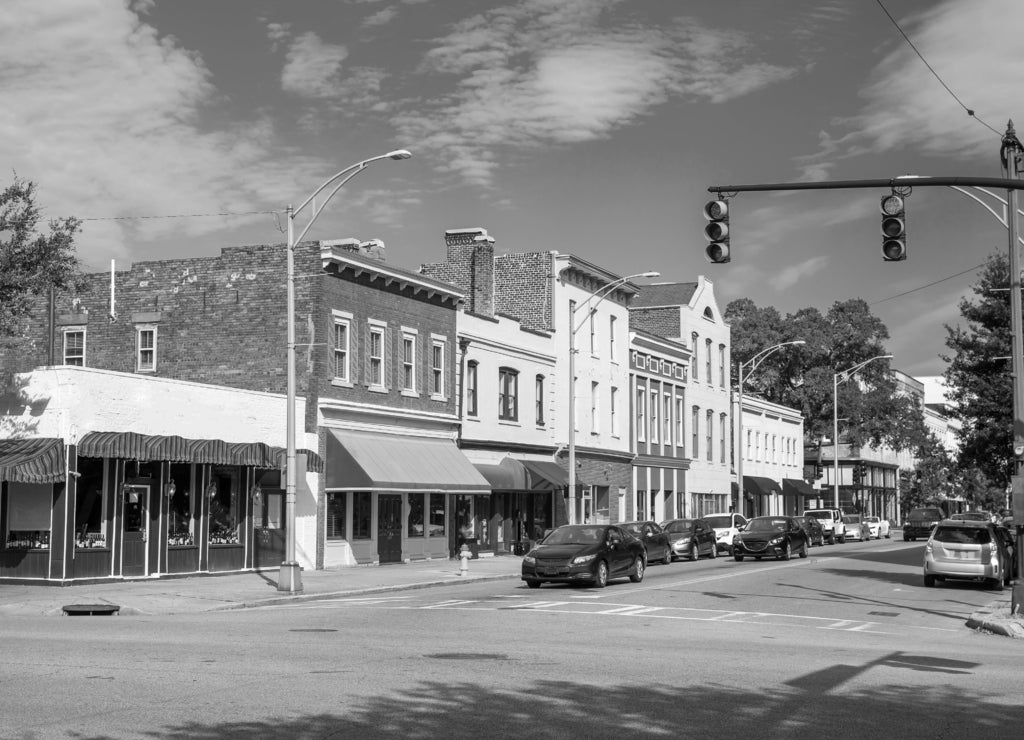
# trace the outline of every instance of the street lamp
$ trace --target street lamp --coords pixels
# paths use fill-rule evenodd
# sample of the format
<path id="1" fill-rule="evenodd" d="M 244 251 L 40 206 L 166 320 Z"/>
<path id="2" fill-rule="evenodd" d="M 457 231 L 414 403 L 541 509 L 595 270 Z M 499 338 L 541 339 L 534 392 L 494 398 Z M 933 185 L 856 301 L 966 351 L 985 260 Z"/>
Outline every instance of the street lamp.
<path id="1" fill-rule="evenodd" d="M 892 359 L 892 354 L 887 354 L 873 357 L 846 370 L 834 374 L 833 393 L 833 474 L 834 508 L 839 509 L 840 505 L 839 484 L 838 480 L 839 474 L 838 441 L 838 421 L 837 408 L 838 400 L 837 396 L 839 383 L 847 381 L 857 371 L 873 361 L 881 359 Z"/>
<path id="2" fill-rule="evenodd" d="M 589 306 L 588 315 L 592 315 L 598 305 L 616 288 L 634 278 L 655 278 L 660 276 L 659 272 L 649 271 L 619 278 L 593 293 L 583 303 L 572 310 L 569 317 L 569 391 L 568 448 L 569 524 L 576 524 L 576 518 L 575 423 L 575 335 L 582 326 L 586 318 L 581 319 L 579 324 L 575 324 L 575 316 L 582 309 Z M 597 303 L 589 305 L 596 297 Z"/>
<path id="3" fill-rule="evenodd" d="M 738 442 L 736 452 L 738 487 L 739 499 L 736 504 L 741 505 L 744 490 L 743 485 L 743 388 L 744 380 L 769 356 L 783 347 L 790 345 L 805 345 L 805 340 L 795 340 L 777 344 L 762 350 L 745 362 L 739 363 L 738 368 L 738 398 L 737 421 Z M 743 374 L 747 368 L 746 376 Z"/>
<path id="4" fill-rule="evenodd" d="M 373 162 L 384 159 L 403 160 L 412 156 L 408 150 L 399 149 L 354 164 L 340 171 L 327 180 L 319 187 L 295 210 L 289 203 L 287 207 L 287 362 L 286 495 L 285 504 L 286 535 L 284 560 L 281 564 L 277 589 L 293 593 L 302 592 L 301 569 L 296 559 L 295 518 L 296 488 L 296 393 L 294 247 L 305 235 L 327 204 L 344 185 Z M 324 190 L 340 179 L 318 208 L 314 203 L 310 219 L 297 238 L 294 234 L 294 217 L 306 208 Z"/>

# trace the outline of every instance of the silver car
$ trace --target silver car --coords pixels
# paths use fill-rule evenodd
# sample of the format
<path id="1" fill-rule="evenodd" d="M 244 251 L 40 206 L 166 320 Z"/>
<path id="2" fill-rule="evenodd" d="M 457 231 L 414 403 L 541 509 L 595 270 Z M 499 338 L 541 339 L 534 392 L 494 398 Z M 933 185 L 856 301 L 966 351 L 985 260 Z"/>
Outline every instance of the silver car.
<path id="1" fill-rule="evenodd" d="M 937 581 L 952 579 L 984 581 L 991 589 L 1001 591 L 1012 576 L 1010 559 L 992 523 L 949 519 L 940 522 L 934 529 L 925 546 L 923 569 L 925 587 L 933 587 Z"/>

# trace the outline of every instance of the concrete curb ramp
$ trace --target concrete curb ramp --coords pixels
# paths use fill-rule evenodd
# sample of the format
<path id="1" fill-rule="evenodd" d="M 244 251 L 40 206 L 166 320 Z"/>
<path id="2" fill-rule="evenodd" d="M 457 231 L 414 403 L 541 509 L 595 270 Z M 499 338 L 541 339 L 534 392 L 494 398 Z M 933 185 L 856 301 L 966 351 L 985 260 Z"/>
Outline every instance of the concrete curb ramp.
<path id="1" fill-rule="evenodd" d="M 1018 615 L 1011 615 L 1009 608 L 991 608 L 977 611 L 971 614 L 967 621 L 967 626 L 973 629 L 982 630 L 993 634 L 1020 639 L 1024 639 L 1024 620 Z"/>

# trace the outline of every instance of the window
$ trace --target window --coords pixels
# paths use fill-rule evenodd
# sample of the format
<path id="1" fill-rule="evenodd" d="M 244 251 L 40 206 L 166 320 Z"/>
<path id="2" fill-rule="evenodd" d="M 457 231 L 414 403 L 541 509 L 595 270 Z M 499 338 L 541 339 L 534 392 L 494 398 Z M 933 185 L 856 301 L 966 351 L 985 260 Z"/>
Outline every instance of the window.
<path id="1" fill-rule="evenodd" d="M 774 463 L 778 463 L 777 448 L 777 439 L 776 435 L 772 435 L 771 440 L 771 453 L 770 462 Z"/>
<path id="2" fill-rule="evenodd" d="M 517 409 L 518 387 L 518 372 L 509 368 L 500 368 L 499 373 L 499 420 L 516 421 L 518 417 Z"/>
<path id="3" fill-rule="evenodd" d="M 710 338 L 705 340 L 706 350 L 705 354 L 706 382 L 710 385 L 712 382 L 712 354 L 711 350 L 712 346 L 712 342 Z"/>
<path id="4" fill-rule="evenodd" d="M 69 327 L 64 329 L 63 334 L 63 364 L 75 366 L 84 366 L 85 359 L 86 331 L 86 327 Z"/>
<path id="5" fill-rule="evenodd" d="M 720 459 L 722 463 L 727 462 L 727 445 L 726 441 L 727 419 L 726 414 L 722 413 L 720 416 L 719 432 L 720 440 Z"/>
<path id="6" fill-rule="evenodd" d="M 239 544 L 240 497 L 241 485 L 240 469 L 236 466 L 213 466 L 210 483 L 208 487 L 210 519 L 210 544 Z"/>
<path id="7" fill-rule="evenodd" d="M 79 458 L 78 469 L 79 476 L 77 486 L 75 512 L 75 548 L 99 548 L 107 546 L 104 516 L 103 460 L 96 458 Z M 187 497 L 187 487 L 184 495 Z"/>
<path id="8" fill-rule="evenodd" d="M 326 492 L 326 540 L 342 540 L 346 538 L 346 501 L 347 497 L 345 492 Z"/>
<path id="9" fill-rule="evenodd" d="M 612 436 L 619 437 L 619 426 L 617 410 L 618 404 L 618 388 L 614 387 L 611 387 L 610 392 L 610 399 L 609 403 L 610 413 L 610 429 Z"/>
<path id="10" fill-rule="evenodd" d="M 544 375 L 537 375 L 535 378 L 535 420 L 537 425 L 541 426 L 545 424 L 544 413 L 544 404 L 545 400 L 544 391 Z"/>
<path id="11" fill-rule="evenodd" d="M 371 325 L 369 329 L 368 346 L 368 374 L 367 383 L 371 387 L 380 389 L 384 387 L 384 347 L 385 327 Z"/>
<path id="12" fill-rule="evenodd" d="M 616 316 L 609 316 L 609 359 L 614 362 L 616 359 Z"/>
<path id="13" fill-rule="evenodd" d="M 445 395 L 445 385 L 444 381 L 445 371 L 446 340 L 435 338 L 432 340 L 431 363 L 431 396 L 437 399 L 442 399 Z"/>
<path id="14" fill-rule="evenodd" d="M 433 493 L 428 495 L 430 517 L 429 524 L 429 536 L 433 537 L 438 536 L 445 536 L 445 530 L 446 514 L 445 494 L 441 493 Z"/>
<path id="15" fill-rule="evenodd" d="M 468 361 L 467 367 L 466 382 L 466 414 L 469 416 L 478 416 L 479 411 L 478 406 L 478 361 Z"/>
<path id="16" fill-rule="evenodd" d="M 645 389 L 641 387 L 637 387 L 636 392 L 636 407 L 635 411 L 636 415 L 636 429 L 637 441 L 644 441 L 646 438 L 646 428 L 645 402 L 646 396 Z"/>
<path id="17" fill-rule="evenodd" d="M 411 393 L 416 393 L 416 335 L 409 333 L 403 333 L 402 342 L 402 390 Z"/>
<path id="18" fill-rule="evenodd" d="M 599 384 L 596 382 L 591 382 L 591 433 L 596 435 L 600 433 L 600 420 L 599 397 Z"/>
<path id="19" fill-rule="evenodd" d="M 194 546 L 194 523 L 191 504 L 194 497 L 190 496 L 190 487 L 192 480 L 191 465 L 186 463 L 175 463 L 170 466 L 170 480 L 164 493 L 168 496 L 167 528 L 168 546 Z"/>
<path id="20" fill-rule="evenodd" d="M 685 456 L 685 399 L 681 396 L 677 396 L 675 401 L 676 409 L 676 415 L 675 419 L 676 427 L 676 445 L 684 450 L 682 452 Z"/>
<path id="21" fill-rule="evenodd" d="M 690 457 L 695 460 L 699 455 L 699 427 L 699 406 L 693 406 L 691 414 L 691 444 Z"/>
<path id="22" fill-rule="evenodd" d="M 425 528 L 424 505 L 427 494 L 408 493 L 408 527 L 407 529 L 409 537 L 425 537 Z"/>
<path id="23" fill-rule="evenodd" d="M 708 461 L 713 461 L 713 449 L 712 445 L 713 435 L 713 421 L 714 415 L 713 410 L 709 409 L 706 412 L 706 456 Z"/>
<path id="24" fill-rule="evenodd" d="M 334 339 L 333 373 L 335 380 L 345 383 L 351 383 L 350 367 L 351 351 L 351 317 L 336 311 L 333 313 L 334 323 Z"/>
<path id="25" fill-rule="evenodd" d="M 371 539 L 372 497 L 371 492 L 353 492 L 353 504 L 352 521 L 353 531 L 352 535 L 353 539 Z"/>
<path id="26" fill-rule="evenodd" d="M 726 386 L 726 374 L 725 370 L 726 366 L 725 344 L 719 344 L 719 383 L 720 387 L 725 388 Z"/>
<path id="27" fill-rule="evenodd" d="M 53 488 L 51 484 L 41 484 L 9 482 L 7 486 L 7 518 L 6 549 L 50 549 L 51 507 Z"/>
<path id="28" fill-rule="evenodd" d="M 667 445 L 671 444 L 672 421 L 671 416 L 672 406 L 670 393 L 663 393 L 663 442 Z"/>
<path id="29" fill-rule="evenodd" d="M 658 392 L 655 390 L 650 390 L 650 397 L 649 411 L 650 419 L 650 440 L 653 444 L 658 442 L 659 426 L 659 403 Z"/>
<path id="30" fill-rule="evenodd" d="M 746 439 L 744 459 L 748 460 L 752 460 L 751 453 L 752 431 L 748 429 L 746 432 Z"/>
<path id="31" fill-rule="evenodd" d="M 596 312 L 592 307 L 589 311 L 589 327 L 590 349 L 591 355 L 597 356 L 596 320 Z"/>
<path id="32" fill-rule="evenodd" d="M 694 331 L 691 335 L 691 343 L 692 353 L 691 360 L 690 377 L 695 381 L 699 381 L 698 368 L 698 334 Z"/>
<path id="33" fill-rule="evenodd" d="M 141 325 L 136 327 L 137 347 L 137 357 L 136 370 L 139 372 L 154 372 L 156 368 L 157 334 L 157 327 L 154 325 Z"/>

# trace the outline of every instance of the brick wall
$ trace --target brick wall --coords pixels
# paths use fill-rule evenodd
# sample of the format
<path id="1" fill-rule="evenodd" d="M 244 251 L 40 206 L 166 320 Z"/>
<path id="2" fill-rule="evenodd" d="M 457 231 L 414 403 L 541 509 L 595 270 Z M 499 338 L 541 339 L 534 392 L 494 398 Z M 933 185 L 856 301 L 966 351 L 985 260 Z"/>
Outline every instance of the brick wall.
<path id="1" fill-rule="evenodd" d="M 463 229 L 446 232 L 446 262 L 421 265 L 421 274 L 456 285 L 466 296 L 465 310 L 484 316 L 494 316 L 495 283 L 494 268 L 494 239 L 488 236 L 485 229 Z"/>
<path id="2" fill-rule="evenodd" d="M 680 307 L 663 307 L 661 308 L 631 308 L 629 315 L 630 328 L 646 331 L 655 335 L 668 338 L 681 338 L 681 330 Z M 687 343 L 689 338 L 684 339 Z"/>
<path id="3" fill-rule="evenodd" d="M 551 279 L 553 268 L 553 256 L 547 252 L 535 252 L 499 255 L 495 259 L 495 312 L 519 319 L 524 327 L 545 331 L 553 331 L 553 313 Z"/>

